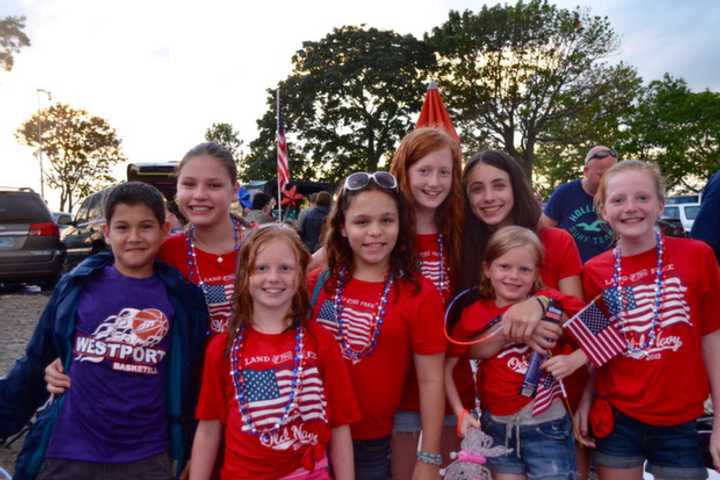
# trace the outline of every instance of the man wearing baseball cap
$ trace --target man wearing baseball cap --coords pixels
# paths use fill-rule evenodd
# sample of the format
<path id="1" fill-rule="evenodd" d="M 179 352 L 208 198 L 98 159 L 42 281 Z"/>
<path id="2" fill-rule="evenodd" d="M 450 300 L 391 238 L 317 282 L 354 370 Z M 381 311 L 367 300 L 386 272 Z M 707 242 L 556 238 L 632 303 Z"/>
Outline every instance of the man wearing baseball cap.
<path id="1" fill-rule="evenodd" d="M 562 228 L 568 231 L 574 238 L 579 250 L 583 262 L 610 248 L 612 240 L 612 233 L 606 222 L 598 218 L 593 202 L 593 198 L 599 186 L 602 175 L 617 162 L 618 156 L 616 150 L 600 145 L 596 145 L 590 149 L 585 158 L 582 179 L 560 185 L 552 194 L 544 210 L 541 220 L 542 225 Z"/>

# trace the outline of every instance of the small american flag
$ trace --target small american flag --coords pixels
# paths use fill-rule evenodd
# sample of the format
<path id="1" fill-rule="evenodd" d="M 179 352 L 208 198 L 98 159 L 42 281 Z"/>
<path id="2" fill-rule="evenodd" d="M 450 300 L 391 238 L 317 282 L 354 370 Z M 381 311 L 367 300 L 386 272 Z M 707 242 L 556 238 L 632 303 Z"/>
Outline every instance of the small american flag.
<path id="1" fill-rule="evenodd" d="M 369 344 L 370 340 L 371 328 L 370 328 L 374 313 L 366 310 L 362 310 L 346 305 L 342 309 L 342 315 L 344 330 L 346 335 L 346 339 L 352 349 L 359 350 L 366 348 Z M 326 300 L 322 305 L 318 317 L 318 322 L 334 334 L 339 343 L 342 340 L 339 335 L 339 332 L 334 304 L 333 300 Z"/>
<path id="2" fill-rule="evenodd" d="M 290 179 L 289 158 L 284 127 L 284 120 L 281 107 L 279 89 L 277 91 L 277 169 L 278 185 L 279 191 L 283 190 Z"/>
<path id="3" fill-rule="evenodd" d="M 617 354 L 626 350 L 627 343 L 619 331 L 615 321 L 615 317 L 609 317 L 609 311 L 602 298 L 598 297 L 572 318 L 563 325 L 570 330 L 592 363 L 597 367 L 603 365 Z"/>
<path id="4" fill-rule="evenodd" d="M 291 391 L 292 371 L 288 369 L 276 370 L 272 369 L 262 370 L 254 370 L 246 369 L 241 372 L 246 386 L 249 414 L 256 427 L 266 428 L 281 420 L 284 411 L 288 404 Z M 323 383 L 317 367 L 311 367 L 303 370 L 301 376 L 295 411 L 288 416 L 288 422 L 299 418 L 304 422 L 315 420 L 327 422 L 326 405 Z M 250 427 L 244 424 L 241 430 L 250 432 Z"/>
<path id="5" fill-rule="evenodd" d="M 232 301 L 234 290 L 234 282 L 222 285 L 206 285 L 205 288 L 206 301 L 210 318 L 210 328 L 215 333 L 221 333 L 225 331 L 231 315 L 232 315 Z"/>
<path id="6" fill-rule="evenodd" d="M 546 373 L 541 378 L 538 386 L 533 405 L 532 416 L 539 415 L 548 409 L 552 403 L 554 399 L 562 395 L 563 391 L 560 381 L 556 380 L 553 375 Z"/>

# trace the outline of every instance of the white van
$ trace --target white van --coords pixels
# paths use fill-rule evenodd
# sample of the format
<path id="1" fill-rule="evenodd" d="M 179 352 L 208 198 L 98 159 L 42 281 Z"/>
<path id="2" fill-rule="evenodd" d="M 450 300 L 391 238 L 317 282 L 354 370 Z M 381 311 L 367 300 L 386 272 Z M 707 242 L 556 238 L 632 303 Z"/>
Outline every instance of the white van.
<path id="1" fill-rule="evenodd" d="M 680 220 L 686 233 L 689 233 L 700 208 L 700 203 L 680 203 L 676 204 L 667 204 L 664 208 L 664 210 L 661 216 L 663 218 L 676 219 Z"/>

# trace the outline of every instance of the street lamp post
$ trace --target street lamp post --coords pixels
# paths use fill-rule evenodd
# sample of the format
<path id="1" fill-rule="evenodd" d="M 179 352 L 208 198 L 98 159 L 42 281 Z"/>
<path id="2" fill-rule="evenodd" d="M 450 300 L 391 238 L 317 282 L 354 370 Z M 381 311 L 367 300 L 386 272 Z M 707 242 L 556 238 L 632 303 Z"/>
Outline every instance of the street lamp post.
<path id="1" fill-rule="evenodd" d="M 44 174 L 43 157 L 42 140 L 41 119 L 38 119 L 38 140 L 39 150 L 38 155 L 40 167 L 40 184 L 41 196 L 45 201 L 44 190 Z M 45 89 L 37 88 L 36 91 L 38 95 L 38 107 L 39 111 L 42 108 L 41 103 L 41 94 L 47 95 L 48 102 L 51 102 L 52 100 L 51 92 Z"/>

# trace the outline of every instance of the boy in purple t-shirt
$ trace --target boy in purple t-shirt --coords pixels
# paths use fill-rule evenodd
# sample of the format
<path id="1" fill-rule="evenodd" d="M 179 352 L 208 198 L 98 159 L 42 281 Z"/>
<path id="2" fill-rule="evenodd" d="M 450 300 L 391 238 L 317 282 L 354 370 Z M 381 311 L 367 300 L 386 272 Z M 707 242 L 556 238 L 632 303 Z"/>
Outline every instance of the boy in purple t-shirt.
<path id="1" fill-rule="evenodd" d="M 43 376 L 36 369 L 45 358 L 49 362 L 54 344 L 65 344 L 68 348 L 54 351 L 64 362 L 70 381 L 67 392 L 52 404 L 51 419 L 41 418 L 42 438 L 26 447 L 18 458 L 16 477 L 46 479 L 120 478 L 147 479 L 172 479 L 171 456 L 181 464 L 187 457 L 192 425 L 182 424 L 184 415 L 191 419 L 197 392 L 197 379 L 207 323 L 202 295 L 197 288 L 186 283 L 174 269 L 154 261 L 168 230 L 162 194 L 153 187 L 135 181 L 117 186 L 107 198 L 105 238 L 114 255 L 100 254 L 88 259 L 62 280 L 41 319 L 26 354 L 7 378 L 0 381 L 0 422 L 6 410 L 3 399 L 22 392 L 21 374 Z M 31 364 L 33 368 L 23 368 L 23 364 Z"/>

